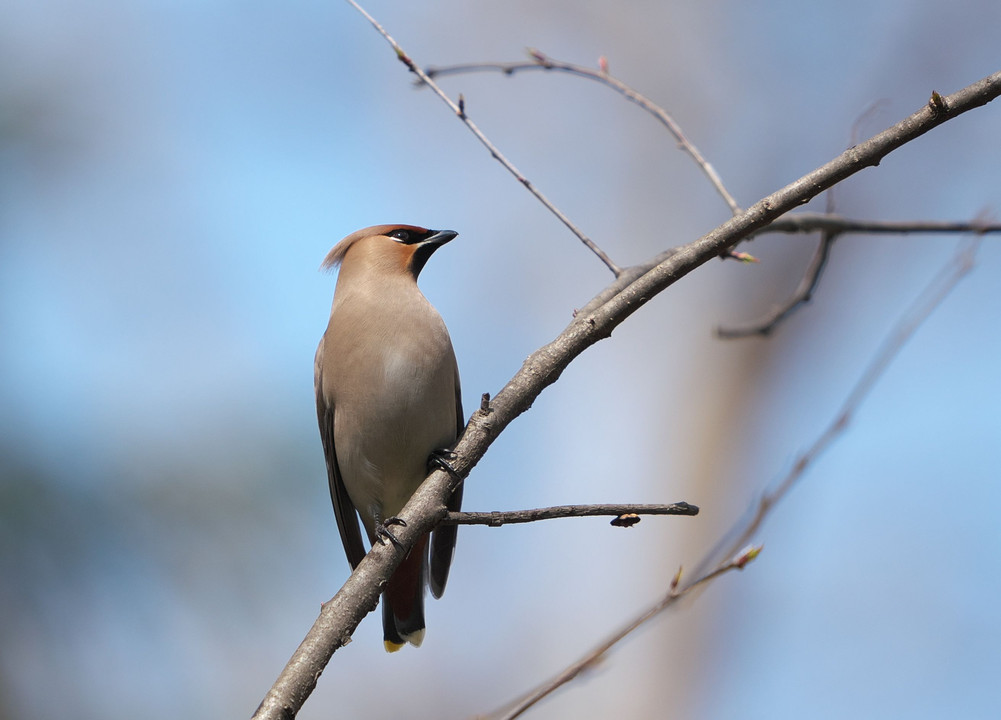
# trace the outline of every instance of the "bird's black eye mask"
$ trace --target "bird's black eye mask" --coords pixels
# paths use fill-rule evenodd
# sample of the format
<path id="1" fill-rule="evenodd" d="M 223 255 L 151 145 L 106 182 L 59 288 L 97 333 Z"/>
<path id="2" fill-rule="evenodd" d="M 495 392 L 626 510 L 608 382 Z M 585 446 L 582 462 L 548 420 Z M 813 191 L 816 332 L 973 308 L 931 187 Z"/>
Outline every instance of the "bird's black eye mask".
<path id="1" fill-rule="evenodd" d="M 429 238 L 436 231 L 430 231 L 420 232 L 413 230 L 401 229 L 397 229 L 390 232 L 388 236 L 404 244 L 410 245 L 419 243 Z"/>

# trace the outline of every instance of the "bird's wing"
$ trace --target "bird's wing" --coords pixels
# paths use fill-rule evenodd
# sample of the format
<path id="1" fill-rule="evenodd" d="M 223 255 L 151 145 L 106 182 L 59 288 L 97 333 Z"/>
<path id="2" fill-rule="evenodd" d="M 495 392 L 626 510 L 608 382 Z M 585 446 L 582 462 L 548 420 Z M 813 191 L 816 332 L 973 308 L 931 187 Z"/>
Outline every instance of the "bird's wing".
<path id="1" fill-rule="evenodd" d="M 441 525 L 433 532 L 430 550 L 430 564 L 429 581 L 431 592 L 435 598 L 439 598 L 443 593 L 448 577 L 451 562 L 455 549 L 458 525 Z M 463 433 L 465 422 L 461 398 L 461 390 L 457 365 L 455 365 L 455 374 L 456 439 Z M 461 508 L 463 489 L 463 484 L 459 484 L 446 504 L 449 511 L 458 512 Z"/>
<path id="2" fill-rule="evenodd" d="M 360 563 L 366 553 L 362 540 L 357 512 L 348 494 L 340 473 L 335 451 L 334 432 L 334 407 L 326 402 L 322 387 L 321 358 L 323 353 L 324 341 L 321 337 L 314 364 L 314 382 L 316 398 L 318 422 L 327 468 L 329 487 L 337 524 L 348 560 L 353 570 Z"/>

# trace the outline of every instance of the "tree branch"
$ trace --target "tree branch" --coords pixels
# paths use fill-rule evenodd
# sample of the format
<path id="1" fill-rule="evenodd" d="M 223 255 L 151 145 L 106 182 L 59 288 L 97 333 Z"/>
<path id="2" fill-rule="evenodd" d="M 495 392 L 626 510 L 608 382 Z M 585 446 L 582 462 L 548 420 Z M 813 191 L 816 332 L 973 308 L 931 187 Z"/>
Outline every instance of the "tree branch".
<path id="1" fill-rule="evenodd" d="M 829 259 L 832 246 L 839 236 L 836 231 L 824 230 L 805 274 L 791 297 L 784 303 L 777 306 L 762 318 L 745 324 L 717 328 L 716 336 L 726 339 L 732 339 L 756 335 L 767 336 L 781 323 L 790 316 L 801 306 L 809 302 L 819 282 L 823 271 Z"/>
<path id="2" fill-rule="evenodd" d="M 499 720 L 513 720 L 559 688 L 575 679 L 602 660 L 607 653 L 616 645 L 637 629 L 670 607 L 687 594 L 734 569 L 742 569 L 760 554 L 763 546 L 749 546 L 730 559 L 683 587 L 679 587 L 682 571 L 678 570 L 671 582 L 668 591 L 662 598 L 610 635 L 607 639 L 553 678 L 501 709 L 487 716 Z"/>
<path id="3" fill-rule="evenodd" d="M 619 276 L 622 271 L 601 248 L 586 235 L 502 154 L 499 150 L 467 115 L 464 100 L 460 94 L 458 103 L 452 101 L 444 91 L 418 66 L 410 58 L 381 25 L 354 0 L 347 0 L 356 10 L 364 16 L 394 49 L 399 60 L 405 64 L 411 72 L 417 75 L 421 82 L 431 88 L 438 97 L 450 107 L 455 114 L 484 146 L 490 152 L 491 156 L 499 162 L 534 196 L 572 232 L 577 238 L 601 260 L 615 276 Z"/>
<path id="4" fill-rule="evenodd" d="M 748 239 L 771 233 L 802 234 L 827 231 L 842 234 L 974 234 L 980 235 L 1001 233 L 1001 224 L 975 220 L 970 222 L 914 221 L 882 221 L 853 219 L 834 214 L 804 212 L 791 214 L 775 221 L 768 226 L 750 235 Z"/>
<path id="5" fill-rule="evenodd" d="M 834 242 L 841 234 L 960 234 L 969 233 L 979 235 L 1001 232 L 1001 224 L 992 224 L 981 221 L 965 222 L 940 222 L 928 221 L 900 222 L 855 220 L 831 214 L 802 213 L 788 216 L 775 221 L 760 233 L 782 232 L 787 234 L 821 232 L 821 237 L 816 251 L 803 278 L 790 298 L 757 320 L 742 324 L 717 328 L 716 335 L 721 338 L 732 339 L 756 335 L 767 336 L 781 323 L 794 313 L 797 309 L 811 300 L 827 262 Z"/>
<path id="6" fill-rule="evenodd" d="M 979 237 L 960 246 L 954 255 L 933 279 L 891 330 L 830 423 L 805 452 L 799 456 L 788 473 L 770 490 L 762 494 L 756 504 L 752 506 L 753 515 L 735 526 L 700 563 L 700 567 L 710 567 L 714 558 L 725 556 L 744 544 L 756 533 L 772 509 L 800 480 L 808 469 L 817 459 L 845 430 L 874 385 L 916 330 L 939 305 L 973 267 L 975 255 L 982 242 Z"/>
<path id="7" fill-rule="evenodd" d="M 564 369 L 588 347 L 611 335 L 612 331 L 654 296 L 739 241 L 838 182 L 878 162 L 890 152 L 948 120 L 988 102 L 1001 94 L 1001 71 L 945 98 L 934 92 L 931 101 L 909 117 L 771 195 L 694 242 L 663 253 L 643 265 L 619 271 L 616 280 L 587 304 L 557 338 L 531 355 L 519 371 L 487 406 L 475 412 L 455 448 L 454 475 L 439 469 L 431 474 L 399 514 L 408 524 L 394 530 L 400 546 L 376 544 L 331 601 L 322 606 L 320 615 L 255 713 L 255 718 L 293 718 L 314 687 L 333 652 L 346 643 L 362 618 L 377 606 L 380 589 L 418 538 L 432 529 L 446 514 L 445 501 L 507 425 L 530 407 L 543 390 L 558 379 Z M 394 44 L 411 71 L 422 73 Z"/>
<path id="8" fill-rule="evenodd" d="M 612 523 L 628 527 L 639 522 L 639 518 L 627 518 L 620 523 L 615 522 L 624 516 L 653 515 L 674 515 L 695 516 L 700 511 L 698 507 L 685 502 L 670 504 L 620 504 L 568 505 L 526 510 L 499 512 L 451 512 L 442 520 L 442 524 L 461 525 L 486 525 L 492 527 L 497 527 L 507 524 L 529 523 L 541 520 L 574 517 L 612 516 L 616 518 Z"/>
<path id="9" fill-rule="evenodd" d="M 980 242 L 979 238 L 971 244 L 961 248 L 918 297 L 912 306 L 900 319 L 851 391 L 833 422 L 821 433 L 807 452 L 801 455 L 790 472 L 770 491 L 763 493 L 756 505 L 751 505 L 754 512 L 750 520 L 737 523 L 697 565 L 693 582 L 682 585 L 680 569 L 672 580 L 666 596 L 615 631 L 603 642 L 552 678 L 488 717 L 511 720 L 591 667 L 628 635 L 673 605 L 676 600 L 694 590 L 703 587 L 723 573 L 734 568 L 741 569 L 758 555 L 762 546 L 746 546 L 778 503 L 805 474 L 807 470 L 846 428 L 850 420 L 877 381 L 914 332 L 941 303 L 973 266 L 973 261 Z M 719 556 L 730 558 L 713 566 Z"/>
<path id="10" fill-rule="evenodd" d="M 427 77 L 489 71 L 494 71 L 509 75 L 524 71 L 543 70 L 563 72 L 596 81 L 614 90 L 652 115 L 668 130 L 675 139 L 679 148 L 689 155 L 702 171 L 730 209 L 733 215 L 740 214 L 741 208 L 725 187 L 717 172 L 685 135 L 680 126 L 666 110 L 630 86 L 609 74 L 605 60 L 601 57 L 600 68 L 596 70 L 588 67 L 556 60 L 535 49 L 529 49 L 533 62 L 463 64 L 438 67 L 428 67 L 425 71 Z"/>

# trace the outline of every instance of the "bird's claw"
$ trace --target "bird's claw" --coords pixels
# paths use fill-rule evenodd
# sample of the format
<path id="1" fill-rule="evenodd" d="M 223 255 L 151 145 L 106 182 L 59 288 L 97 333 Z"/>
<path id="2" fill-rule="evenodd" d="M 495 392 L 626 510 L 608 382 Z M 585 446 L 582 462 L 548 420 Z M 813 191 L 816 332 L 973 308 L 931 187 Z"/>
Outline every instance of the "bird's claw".
<path id="1" fill-rule="evenodd" d="M 456 457 L 456 453 L 449 449 L 439 449 L 432 451 L 428 459 L 427 466 L 429 471 L 436 469 L 442 469 L 455 479 L 459 477 L 457 470 L 452 465 L 450 461 Z"/>
<path id="2" fill-rule="evenodd" d="M 402 544 L 395 536 L 388 527 L 395 525 L 402 527 L 407 527 L 406 521 L 401 518 L 395 516 L 386 519 L 385 521 L 378 524 L 376 528 L 376 534 L 384 544 L 386 540 L 390 541 L 396 548 L 402 548 Z"/>

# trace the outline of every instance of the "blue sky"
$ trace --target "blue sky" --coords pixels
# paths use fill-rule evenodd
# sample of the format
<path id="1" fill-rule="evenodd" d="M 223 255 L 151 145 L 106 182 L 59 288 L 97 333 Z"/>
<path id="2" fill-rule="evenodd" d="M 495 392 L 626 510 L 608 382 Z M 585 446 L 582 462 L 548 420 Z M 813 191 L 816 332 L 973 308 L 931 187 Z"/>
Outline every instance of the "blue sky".
<path id="1" fill-rule="evenodd" d="M 469 412 L 483 391 L 493 393 L 611 277 L 595 259 L 488 156 L 430 93 L 418 91 L 383 40 L 346 3 L 74 2 L 4 3 L 0 35 L 0 534 L 0 688 L 10 715 L 106 717 L 228 716 L 251 713 L 317 613 L 348 573 L 328 500 L 312 401 L 312 360 L 336 279 L 317 270 L 330 245 L 361 226 L 396 221 L 460 231 L 422 274 L 422 288 L 446 318 L 455 343 Z M 842 238 L 815 300 L 770 340 L 714 340 L 712 328 L 758 315 L 792 291 L 814 241 L 771 236 L 747 246 L 762 264 L 710 263 L 659 297 L 581 358 L 498 441 L 468 480 L 467 508 L 489 510 L 581 502 L 688 501 L 703 507 L 697 519 L 648 519 L 626 532 L 589 519 L 499 530 L 463 529 L 448 594 L 429 608 L 427 643 L 418 651 L 384 655 L 377 620 L 368 619 L 325 673 L 301 718 L 341 713 L 461 717 L 489 711 L 564 666 L 657 596 L 680 563 L 689 567 L 826 426 L 892 324 L 953 252 L 955 238 Z M 759 533 L 767 550 L 750 569 L 728 576 L 627 643 L 600 669 L 537 711 L 588 718 L 618 713 L 699 718 L 996 716 L 1001 627 L 996 610 L 999 411 L 998 241 L 986 239 L 974 271 L 904 349 L 849 427 Z M 996 3 L 786 3 L 443 3 L 366 5 L 420 64 L 521 59 L 527 46 L 585 65 L 607 56 L 612 72 L 668 108 L 745 207 L 843 150 L 860 113 L 880 102 L 860 130 L 871 135 L 918 108 L 934 90 L 952 92 L 998 69 Z M 727 218 L 726 207 L 655 121 L 605 89 L 574 78 L 537 74 L 449 78 L 442 84 L 516 164 L 621 265 L 696 238 Z M 968 220 L 1001 207 L 998 107 L 990 106 L 947 124 L 837 188 L 837 211 L 862 218 Z"/>

